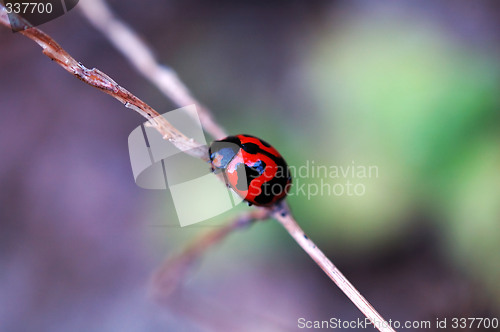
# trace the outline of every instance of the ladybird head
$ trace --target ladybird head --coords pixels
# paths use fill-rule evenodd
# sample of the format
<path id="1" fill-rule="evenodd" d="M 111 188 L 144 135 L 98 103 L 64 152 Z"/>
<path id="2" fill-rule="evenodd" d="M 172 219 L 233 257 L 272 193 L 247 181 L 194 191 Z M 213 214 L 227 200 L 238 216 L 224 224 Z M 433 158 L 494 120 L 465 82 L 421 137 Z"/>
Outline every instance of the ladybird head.
<path id="1" fill-rule="evenodd" d="M 212 143 L 209 149 L 209 153 L 210 161 L 212 165 L 213 169 L 225 169 L 230 161 L 233 159 L 240 149 L 240 142 L 235 136 L 230 136 L 222 140 L 216 141 Z"/>
<path id="2" fill-rule="evenodd" d="M 226 184 L 233 189 L 236 193 L 250 204 L 254 204 L 260 206 L 272 206 L 285 198 L 290 188 L 292 179 L 286 162 L 276 149 L 266 142 L 254 136 L 240 134 L 242 135 L 230 136 L 218 141 L 213 142 L 209 149 L 209 155 L 212 166 L 212 170 L 216 173 L 223 172 Z"/>

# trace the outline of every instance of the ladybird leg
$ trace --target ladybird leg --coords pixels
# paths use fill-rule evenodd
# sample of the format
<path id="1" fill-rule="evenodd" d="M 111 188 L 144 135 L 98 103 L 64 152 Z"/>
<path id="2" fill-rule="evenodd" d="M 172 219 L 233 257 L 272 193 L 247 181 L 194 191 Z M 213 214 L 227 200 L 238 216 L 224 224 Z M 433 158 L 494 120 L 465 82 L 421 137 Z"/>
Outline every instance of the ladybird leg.
<path id="1" fill-rule="evenodd" d="M 217 174 L 221 173 L 222 171 L 222 169 L 218 168 L 213 168 L 212 166 L 211 171 L 212 173 Z"/>
<path id="2" fill-rule="evenodd" d="M 278 212 L 282 217 L 286 217 L 289 213 L 289 207 L 286 205 L 284 200 L 278 202 L 274 205 L 273 210 L 274 212 Z"/>
<path id="3" fill-rule="evenodd" d="M 224 181 L 225 184 L 228 189 L 231 189 L 231 187 L 228 180 L 227 176 L 225 172 L 223 172 L 223 169 L 217 169 L 213 172 L 216 174 L 222 173 L 222 174 Z"/>
<path id="4" fill-rule="evenodd" d="M 252 206 L 254 204 L 252 203 L 247 201 L 248 206 Z"/>

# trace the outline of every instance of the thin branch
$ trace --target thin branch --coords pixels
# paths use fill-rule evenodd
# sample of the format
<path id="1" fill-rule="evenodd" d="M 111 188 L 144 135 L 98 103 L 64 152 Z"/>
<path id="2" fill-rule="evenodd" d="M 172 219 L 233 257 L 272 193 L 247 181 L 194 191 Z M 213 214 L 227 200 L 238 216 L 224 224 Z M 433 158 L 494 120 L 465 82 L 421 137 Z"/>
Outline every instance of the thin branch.
<path id="1" fill-rule="evenodd" d="M 119 19 L 111 10 L 104 0 L 87 0 L 79 3 L 78 7 L 89 22 L 104 35 L 105 35 L 115 48 L 119 50 L 139 72 L 179 107 L 183 107 L 187 105 L 196 104 L 199 117 L 203 128 L 207 132 L 215 138 L 220 139 L 227 136 L 223 128 L 214 121 L 212 113 L 207 108 L 194 98 L 187 87 L 182 82 L 175 71 L 169 67 L 158 63 L 151 48 L 147 45 L 145 41 L 139 37 L 137 33 L 124 22 Z"/>
<path id="2" fill-rule="evenodd" d="M 316 245 L 305 233 L 291 214 L 285 210 L 279 211 L 272 212 L 272 217 L 280 223 L 303 249 L 318 265 L 328 276 L 344 293 L 372 323 L 377 328 L 381 331 L 394 331 L 385 321 L 384 319 L 362 295 L 357 290 L 340 271 L 324 254 Z"/>
<path id="3" fill-rule="evenodd" d="M 89 69 L 80 64 L 49 36 L 22 19 L 18 18 L 19 22 L 24 25 L 24 31 L 19 32 L 37 43 L 43 48 L 43 53 L 53 60 L 66 70 L 84 82 L 110 95 L 121 102 L 127 107 L 133 109 L 150 121 L 151 125 L 159 131 L 165 139 L 169 139 L 179 149 L 204 160 L 208 159 L 206 147 L 201 146 L 184 135 L 151 107 L 115 82 L 108 76 L 97 69 Z M 375 327 L 381 331 L 394 331 L 381 316 L 342 274 L 322 252 L 305 234 L 287 208 L 286 203 L 280 208 L 276 207 L 266 211 L 274 216 L 297 242 L 352 301 L 373 323 Z M 192 245 L 188 250 L 189 254 L 181 256 L 174 265 L 180 270 L 184 269 L 201 254 L 212 245 L 219 242 L 234 230 L 238 228 L 239 222 L 235 222 L 202 238 L 201 243 Z M 5 7 L 0 4 L 0 24 L 10 28 L 10 24 Z M 241 220 L 249 220 L 253 220 L 251 215 L 243 215 Z M 259 208 L 255 213 L 263 213 L 266 209 Z M 160 278 L 163 270 L 159 271 Z"/>
<path id="4" fill-rule="evenodd" d="M 160 266 L 160 267 L 153 275 L 151 286 L 152 296 L 160 300 L 164 299 L 169 295 L 179 286 L 189 270 L 208 250 L 221 242 L 230 234 L 234 231 L 239 229 L 243 229 L 249 226 L 255 221 L 269 218 L 270 212 L 268 209 L 260 208 L 238 216 L 223 226 L 202 234 L 201 236 L 197 237 L 180 253 L 176 255 L 168 257 Z"/>
<path id="5" fill-rule="evenodd" d="M 20 33 L 34 41 L 43 48 L 43 53 L 58 64 L 67 71 L 84 82 L 110 95 L 121 102 L 128 108 L 132 109 L 150 121 L 150 124 L 161 134 L 163 138 L 168 140 L 181 150 L 193 156 L 204 160 L 208 160 L 208 153 L 206 147 L 187 137 L 150 106 L 118 84 L 108 76 L 96 68 L 89 69 L 77 61 L 49 36 L 20 17 L 17 17 L 19 24 L 22 24 L 24 28 Z M 4 6 L 0 4 L 0 24 L 10 29 L 11 27 L 8 15 Z"/>

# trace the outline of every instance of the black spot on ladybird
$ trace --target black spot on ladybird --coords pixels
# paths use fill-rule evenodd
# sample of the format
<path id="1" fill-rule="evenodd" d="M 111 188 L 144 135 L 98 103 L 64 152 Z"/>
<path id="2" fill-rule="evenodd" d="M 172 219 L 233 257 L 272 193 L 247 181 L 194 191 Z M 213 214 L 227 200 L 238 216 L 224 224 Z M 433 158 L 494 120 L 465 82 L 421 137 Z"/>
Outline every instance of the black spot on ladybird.
<path id="1" fill-rule="evenodd" d="M 260 150 L 259 146 L 253 143 L 245 143 L 241 146 L 244 151 L 250 154 L 255 154 L 259 153 L 261 149 Z"/>
<path id="2" fill-rule="evenodd" d="M 273 199 L 277 196 L 279 196 L 288 190 L 287 186 L 290 180 L 289 174 L 277 174 L 278 175 L 261 185 L 261 193 L 254 200 L 259 204 L 265 205 L 271 203 Z M 287 173 L 288 173 L 288 169 L 286 169 Z"/>
<path id="3" fill-rule="evenodd" d="M 238 137 L 234 136 L 229 136 L 227 137 L 220 141 L 222 141 L 232 143 L 237 144 L 235 145 L 241 146 L 241 141 Z"/>

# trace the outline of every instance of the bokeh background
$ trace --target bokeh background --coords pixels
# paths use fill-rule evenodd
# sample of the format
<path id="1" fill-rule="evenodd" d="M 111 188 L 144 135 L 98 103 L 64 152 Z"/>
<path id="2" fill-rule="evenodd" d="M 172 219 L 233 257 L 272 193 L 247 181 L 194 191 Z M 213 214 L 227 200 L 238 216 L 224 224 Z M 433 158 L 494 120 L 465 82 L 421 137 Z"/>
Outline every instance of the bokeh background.
<path id="1" fill-rule="evenodd" d="M 364 196 L 294 195 L 288 200 L 302 227 L 385 318 L 400 321 L 500 316 L 500 125 L 500 3 L 493 1 L 250 1 L 115 1 L 109 1 L 113 9 L 152 45 L 160 61 L 172 66 L 200 100 L 213 110 L 219 122 L 232 133 L 250 133 L 273 143 L 295 168 L 313 161 L 320 166 L 377 165 L 377 178 L 350 180 L 367 188 Z M 297 320 L 356 319 L 362 315 L 274 220 L 235 233 L 204 256 L 168 303 L 158 304 L 147 295 L 151 275 L 165 257 L 180 250 L 196 236 L 224 223 L 235 211 L 194 226 L 179 228 L 169 192 L 142 190 L 134 184 L 128 154 L 127 135 L 144 120 L 108 96 L 79 82 L 42 54 L 38 45 L 6 29 L 0 30 L 0 331 L 297 331 Z M 175 108 L 156 88 L 139 76 L 116 50 L 75 10 L 41 27 L 84 65 L 100 69 L 162 113 Z M 299 178 L 295 184 L 340 183 L 347 179 Z"/>

